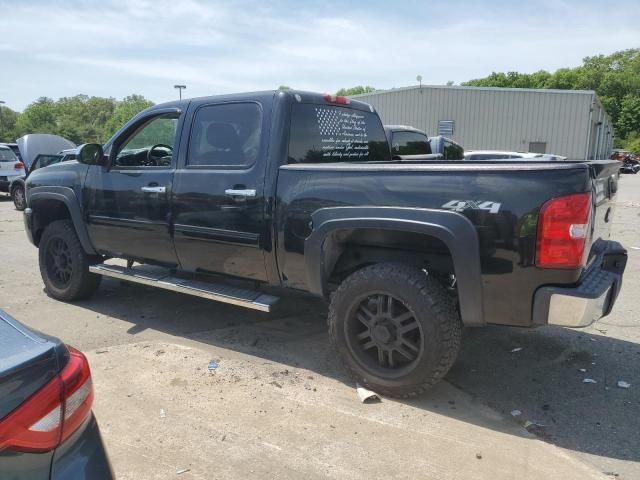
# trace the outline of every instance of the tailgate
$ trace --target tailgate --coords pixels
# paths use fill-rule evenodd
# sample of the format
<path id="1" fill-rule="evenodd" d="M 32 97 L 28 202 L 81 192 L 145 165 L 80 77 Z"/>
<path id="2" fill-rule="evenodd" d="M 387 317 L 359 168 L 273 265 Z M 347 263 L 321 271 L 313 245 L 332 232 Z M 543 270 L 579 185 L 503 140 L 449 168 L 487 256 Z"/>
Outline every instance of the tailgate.
<path id="1" fill-rule="evenodd" d="M 0 309 L 0 419 L 3 418 L 55 376 L 63 363 L 66 353 L 66 348 L 59 340 L 32 332 Z"/>
<path id="2" fill-rule="evenodd" d="M 618 188 L 619 170 L 619 161 L 603 160 L 588 162 L 594 183 L 594 198 L 595 204 L 594 229 L 592 243 L 600 239 L 607 240 L 610 238 L 612 221 L 614 212 L 614 204 Z"/>

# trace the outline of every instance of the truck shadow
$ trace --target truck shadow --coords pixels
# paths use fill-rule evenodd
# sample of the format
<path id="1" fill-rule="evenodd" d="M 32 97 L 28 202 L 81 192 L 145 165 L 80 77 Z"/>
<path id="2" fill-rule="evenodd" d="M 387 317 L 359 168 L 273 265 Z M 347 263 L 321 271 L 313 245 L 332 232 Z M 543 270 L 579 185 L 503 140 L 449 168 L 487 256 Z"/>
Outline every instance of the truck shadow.
<path id="1" fill-rule="evenodd" d="M 493 428 L 512 434 L 528 435 L 523 429 L 514 428 L 516 423 L 534 422 L 529 430 L 543 440 L 568 449 L 600 456 L 640 462 L 639 442 L 640 398 L 636 392 L 640 382 L 640 345 L 581 331 L 550 327 L 531 330 L 506 327 L 492 327 L 483 329 L 467 329 L 459 358 L 447 377 L 447 381 L 472 396 L 474 402 L 486 405 L 502 413 L 508 420 L 490 424 L 444 398 L 439 388 L 418 398 L 404 401 L 409 405 L 487 428 Z M 307 369 L 352 385 L 329 343 L 326 325 L 326 305 L 317 299 L 295 295 L 283 299 L 275 312 L 266 314 L 137 285 L 105 279 L 97 295 L 77 305 L 131 323 L 128 333 L 132 335 L 151 329 L 209 345 L 245 353 L 272 361 Z M 632 384 L 629 390 L 617 387 L 618 379 Z M 582 383 L 585 378 L 593 379 L 598 383 Z M 522 412 L 517 416 L 510 415 L 515 410 Z"/>

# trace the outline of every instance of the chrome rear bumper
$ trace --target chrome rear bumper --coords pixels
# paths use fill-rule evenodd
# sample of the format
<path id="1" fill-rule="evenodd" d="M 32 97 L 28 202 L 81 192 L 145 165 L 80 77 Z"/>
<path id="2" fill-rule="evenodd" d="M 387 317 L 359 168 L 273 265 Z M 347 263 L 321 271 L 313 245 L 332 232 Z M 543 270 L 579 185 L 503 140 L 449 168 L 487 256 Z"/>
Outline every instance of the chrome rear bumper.
<path id="1" fill-rule="evenodd" d="M 608 241 L 603 241 L 598 245 L 593 247 L 598 249 L 597 256 L 588 269 L 584 272 L 577 285 L 569 287 L 561 286 L 545 286 L 538 289 L 534 297 L 533 319 L 534 325 L 556 325 L 570 327 L 587 327 L 597 320 L 609 314 L 614 304 L 622 284 L 622 278 L 626 264 L 627 252 L 618 242 Z"/>

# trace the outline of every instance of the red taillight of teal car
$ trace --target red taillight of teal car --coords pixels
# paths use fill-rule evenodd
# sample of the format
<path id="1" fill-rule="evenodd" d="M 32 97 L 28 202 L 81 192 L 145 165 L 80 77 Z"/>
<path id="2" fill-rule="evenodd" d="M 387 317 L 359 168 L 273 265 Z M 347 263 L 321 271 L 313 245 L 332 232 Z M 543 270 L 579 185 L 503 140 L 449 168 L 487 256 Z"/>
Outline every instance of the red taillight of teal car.
<path id="1" fill-rule="evenodd" d="M 78 350 L 68 346 L 69 360 L 63 370 L 0 422 L 0 451 L 8 449 L 25 452 L 45 452 L 55 449 L 75 432 L 90 415 L 94 396 L 89 365 L 85 356 Z"/>

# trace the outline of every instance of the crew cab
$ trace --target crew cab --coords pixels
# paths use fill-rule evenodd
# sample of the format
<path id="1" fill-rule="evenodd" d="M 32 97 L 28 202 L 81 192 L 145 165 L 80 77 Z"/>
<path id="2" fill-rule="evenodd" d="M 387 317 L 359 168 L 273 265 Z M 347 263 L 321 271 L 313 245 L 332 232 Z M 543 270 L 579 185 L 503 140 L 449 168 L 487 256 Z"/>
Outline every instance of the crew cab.
<path id="1" fill-rule="evenodd" d="M 265 311 L 275 308 L 279 291 L 289 289 L 324 297 L 329 303 L 328 325 L 332 342 L 356 381 L 385 395 L 401 397 L 417 394 L 443 377 L 454 362 L 460 346 L 462 328 L 496 324 L 530 327 L 552 324 L 574 327 L 586 326 L 611 311 L 619 291 L 626 262 L 626 249 L 609 238 L 619 174 L 616 161 L 564 162 L 407 162 L 394 160 L 383 126 L 373 106 L 344 97 L 287 90 L 196 98 L 157 105 L 135 116 L 103 146 L 91 143 L 80 147 L 77 160 L 34 171 L 26 181 L 28 207 L 23 214 L 28 237 L 39 249 L 40 271 L 49 296 L 66 302 L 92 295 L 105 276 Z"/>

